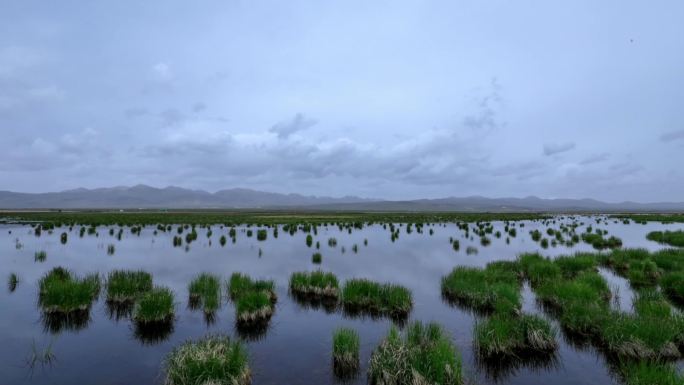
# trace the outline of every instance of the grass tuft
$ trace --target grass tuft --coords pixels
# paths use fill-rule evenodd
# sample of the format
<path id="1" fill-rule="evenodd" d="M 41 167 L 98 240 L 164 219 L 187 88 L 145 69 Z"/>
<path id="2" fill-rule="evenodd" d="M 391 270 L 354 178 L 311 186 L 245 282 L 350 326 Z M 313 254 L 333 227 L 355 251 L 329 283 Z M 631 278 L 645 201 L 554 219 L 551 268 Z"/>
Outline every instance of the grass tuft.
<path id="1" fill-rule="evenodd" d="M 456 385 L 463 383 L 462 365 L 460 356 L 450 339 L 438 324 L 434 323 L 424 324 L 416 322 L 408 326 L 404 336 L 393 326 L 386 337 L 374 351 L 371 356 L 368 372 L 368 379 L 370 384 L 385 384 L 404 385 L 427 384 Z"/>
<path id="2" fill-rule="evenodd" d="M 478 354 L 487 359 L 499 356 L 517 356 L 523 354 L 549 354 L 554 352 L 558 346 L 556 339 L 556 330 L 550 326 L 546 320 L 537 316 L 525 315 L 514 317 L 498 314 L 476 324 L 474 336 L 475 344 Z"/>
<path id="3" fill-rule="evenodd" d="M 143 294 L 152 289 L 152 276 L 148 273 L 144 271 L 121 270 L 117 270 L 109 273 L 106 283 L 107 289 L 107 301 L 114 302 L 133 302 Z"/>
<path id="4" fill-rule="evenodd" d="M 341 377 L 348 377 L 349 375 L 357 372 L 359 368 L 360 352 L 360 342 L 358 333 L 354 330 L 349 328 L 338 328 L 333 335 L 333 367 L 335 374 Z"/>
<path id="5" fill-rule="evenodd" d="M 67 270 L 61 267 L 56 267 L 40 279 L 39 284 L 39 303 L 45 312 L 50 313 L 55 312 L 66 313 L 79 310 L 85 310 L 89 309 L 93 301 L 98 297 L 100 289 L 100 280 L 97 274 L 88 275 L 82 278 L 76 277 Z"/>
<path id="6" fill-rule="evenodd" d="M 291 275 L 289 284 L 290 290 L 294 293 L 318 297 L 328 297 L 337 298 L 339 294 L 339 284 L 336 276 L 332 273 L 328 273 L 320 271 L 315 271 L 313 272 L 296 272 Z"/>
<path id="7" fill-rule="evenodd" d="M 217 335 L 205 337 L 197 341 L 189 341 L 177 347 L 168 354 L 164 362 L 164 366 L 166 374 L 165 385 L 245 385 L 251 383 L 251 372 L 249 366 L 247 351 L 240 342 L 231 341 L 229 337 Z"/>
<path id="8" fill-rule="evenodd" d="M 137 302 L 133 311 L 133 318 L 136 322 L 144 324 L 170 322 L 173 318 L 175 311 L 174 296 L 172 291 L 165 287 L 155 287 L 143 294 Z"/>
<path id="9" fill-rule="evenodd" d="M 192 280 L 188 287 L 189 295 L 189 303 L 191 308 L 195 309 L 201 307 L 206 314 L 213 313 L 220 307 L 221 299 L 221 286 L 219 278 L 217 276 L 207 273 L 202 273 Z"/>
<path id="10" fill-rule="evenodd" d="M 410 290 L 402 286 L 388 283 L 379 283 L 364 279 L 353 279 L 346 282 L 342 291 L 342 302 L 346 307 L 399 317 L 407 316 L 413 306 L 412 297 Z"/>

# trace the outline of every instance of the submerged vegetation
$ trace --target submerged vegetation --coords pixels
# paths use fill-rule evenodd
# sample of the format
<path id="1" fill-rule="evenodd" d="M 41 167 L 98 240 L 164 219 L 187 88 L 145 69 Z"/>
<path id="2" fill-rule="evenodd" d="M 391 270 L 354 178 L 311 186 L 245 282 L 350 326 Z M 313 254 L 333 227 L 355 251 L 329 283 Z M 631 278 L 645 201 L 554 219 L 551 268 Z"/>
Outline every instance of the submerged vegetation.
<path id="1" fill-rule="evenodd" d="M 177 347 L 167 355 L 164 364 L 166 385 L 205 385 L 209 384 L 234 385 L 245 385 L 251 383 L 251 372 L 249 366 L 247 349 L 239 342 L 232 341 L 226 336 L 217 335 L 205 337 L 197 341 L 189 341 Z"/>
<path id="2" fill-rule="evenodd" d="M 462 365 L 460 355 L 449 338 L 438 324 L 434 323 L 424 324 L 416 322 L 407 327 L 403 337 L 397 328 L 393 326 L 386 337 L 374 351 L 371 356 L 368 372 L 369 383 L 379 385 L 402 385 L 425 384 L 457 385 L 463 383 Z"/>

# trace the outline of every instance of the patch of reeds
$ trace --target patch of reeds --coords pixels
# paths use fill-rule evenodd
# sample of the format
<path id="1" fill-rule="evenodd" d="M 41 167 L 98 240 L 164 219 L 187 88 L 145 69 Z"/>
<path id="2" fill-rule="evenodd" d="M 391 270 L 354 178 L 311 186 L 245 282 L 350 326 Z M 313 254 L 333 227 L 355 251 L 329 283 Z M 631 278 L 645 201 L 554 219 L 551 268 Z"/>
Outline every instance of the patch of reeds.
<path id="1" fill-rule="evenodd" d="M 556 338 L 557 332 L 547 321 L 540 317 L 532 315 L 509 316 L 498 313 L 475 324 L 474 343 L 478 354 L 486 358 L 491 358 L 499 356 L 523 356 L 527 354 L 551 354 L 559 347 Z"/>
<path id="2" fill-rule="evenodd" d="M 98 297 L 100 289 L 100 280 L 98 274 L 92 274 L 81 278 L 74 275 L 67 270 L 61 267 L 56 267 L 41 278 L 39 282 L 39 303 L 44 312 L 51 313 L 55 312 L 66 313 L 79 310 L 85 310 L 89 309 L 93 301 Z"/>
<path id="3" fill-rule="evenodd" d="M 346 328 L 339 328 L 333 332 L 333 349 L 332 353 L 334 373 L 339 377 L 346 378 L 350 377 L 358 371 L 360 358 L 360 341 L 358 333 L 354 329 Z"/>
<path id="4" fill-rule="evenodd" d="M 213 313 L 220 307 L 221 299 L 221 286 L 220 279 L 215 275 L 207 273 L 202 273 L 192 280 L 188 287 L 189 295 L 189 302 L 190 308 L 195 309 L 201 308 L 206 313 Z"/>
<path id="5" fill-rule="evenodd" d="M 117 270 L 109 273 L 106 281 L 107 301 L 114 302 L 133 302 L 143 294 L 152 289 L 152 275 L 142 270 L 137 271 L 129 270 Z"/>
<path id="6" fill-rule="evenodd" d="M 402 286 L 388 283 L 379 283 L 364 279 L 351 279 L 345 283 L 342 292 L 342 302 L 345 307 L 354 310 L 366 311 L 393 316 L 400 317 L 406 316 L 411 310 L 413 305 L 412 296 L 410 290 Z"/>
<path id="7" fill-rule="evenodd" d="M 294 293 L 304 295 L 316 297 L 322 297 L 337 298 L 339 294 L 339 284 L 337 278 L 333 273 L 318 271 L 314 271 L 312 272 L 296 272 L 291 275 L 289 285 L 290 290 Z"/>
<path id="8" fill-rule="evenodd" d="M 249 366 L 247 349 L 238 341 L 233 341 L 227 336 L 216 335 L 205 337 L 196 341 L 188 341 L 172 350 L 164 359 L 165 385 L 206 385 L 210 384 L 241 385 L 251 384 L 251 372 Z"/>
<path id="9" fill-rule="evenodd" d="M 439 325 L 435 323 L 424 324 L 420 322 L 415 322 L 407 327 L 403 336 L 393 325 L 386 337 L 372 353 L 368 370 L 368 383 L 373 384 L 386 384 L 403 385 L 426 384 L 459 385 L 463 383 L 463 373 L 460 355 L 450 339 Z"/>

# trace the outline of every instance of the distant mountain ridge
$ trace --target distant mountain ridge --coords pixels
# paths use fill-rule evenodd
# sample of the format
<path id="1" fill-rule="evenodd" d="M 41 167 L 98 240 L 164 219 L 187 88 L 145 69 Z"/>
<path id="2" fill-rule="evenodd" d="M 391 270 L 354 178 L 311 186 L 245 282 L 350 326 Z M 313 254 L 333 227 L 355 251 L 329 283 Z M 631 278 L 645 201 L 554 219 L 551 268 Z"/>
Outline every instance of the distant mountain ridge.
<path id="1" fill-rule="evenodd" d="M 128 186 L 90 189 L 80 188 L 58 192 L 42 193 L 22 193 L 6 191 L 0 191 L 0 209 L 208 209 L 274 209 L 297 208 L 313 210 L 366 211 L 449 211 L 472 212 L 601 212 L 631 211 L 658 212 L 684 212 L 684 202 L 639 203 L 635 202 L 607 203 L 592 199 L 545 199 L 533 196 L 522 198 L 489 198 L 480 196 L 454 197 L 397 201 L 369 199 L 352 196 L 338 197 L 307 196 L 299 194 L 282 194 L 242 188 L 236 188 L 220 190 L 213 193 L 201 190 L 188 189 L 172 186 L 157 188 L 145 185 Z"/>

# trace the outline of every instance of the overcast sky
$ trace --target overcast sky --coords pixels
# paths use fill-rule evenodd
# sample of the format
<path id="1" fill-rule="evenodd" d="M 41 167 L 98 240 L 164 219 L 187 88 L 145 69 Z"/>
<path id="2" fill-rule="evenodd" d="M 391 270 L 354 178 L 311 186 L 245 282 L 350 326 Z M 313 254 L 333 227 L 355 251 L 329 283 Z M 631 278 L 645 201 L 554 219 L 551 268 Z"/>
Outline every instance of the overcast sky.
<path id="1" fill-rule="evenodd" d="M 350 195 L 396 199 L 471 195 L 560 197 L 647 201 L 684 200 L 684 5 L 683 1 L 482 1 L 293 1 L 67 1 L 4 0 L 0 9 L 0 190 L 38 192 L 144 183 L 160 187 L 171 185 L 212 191 L 233 187 L 334 196 Z"/>

